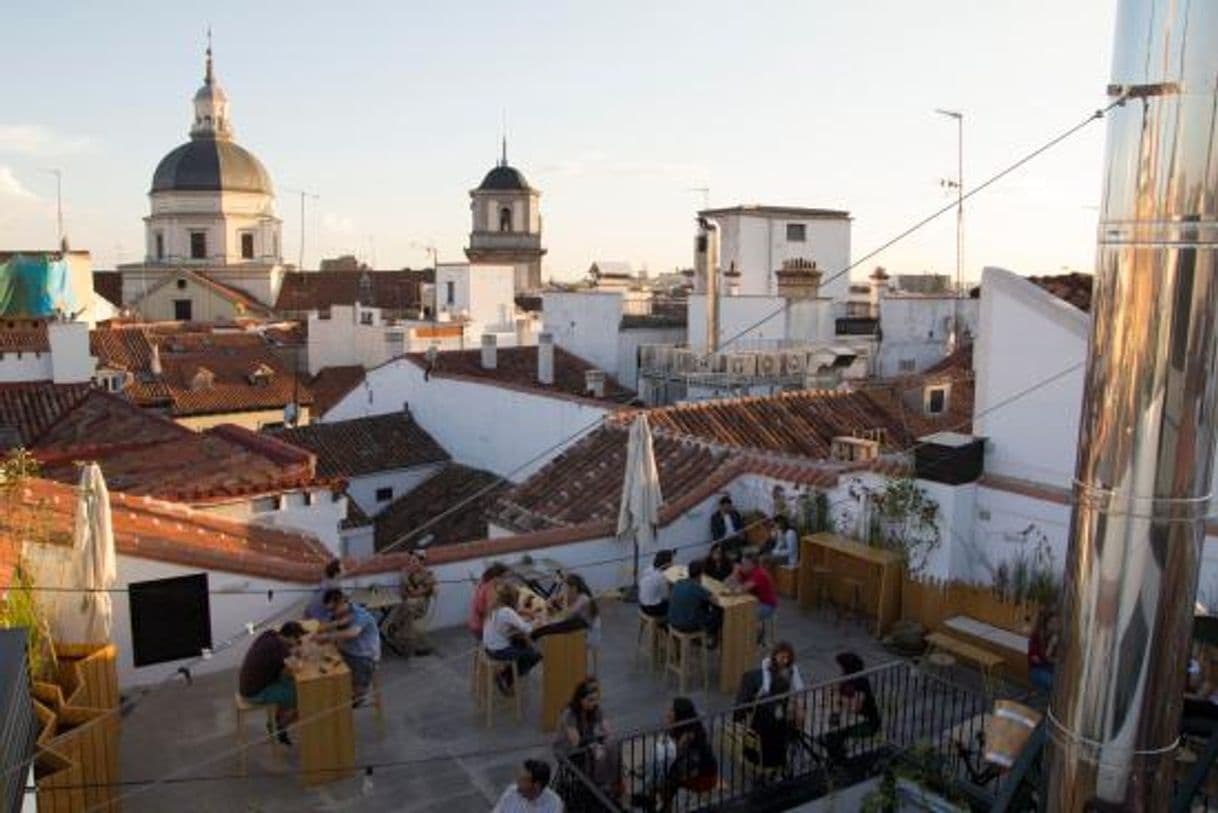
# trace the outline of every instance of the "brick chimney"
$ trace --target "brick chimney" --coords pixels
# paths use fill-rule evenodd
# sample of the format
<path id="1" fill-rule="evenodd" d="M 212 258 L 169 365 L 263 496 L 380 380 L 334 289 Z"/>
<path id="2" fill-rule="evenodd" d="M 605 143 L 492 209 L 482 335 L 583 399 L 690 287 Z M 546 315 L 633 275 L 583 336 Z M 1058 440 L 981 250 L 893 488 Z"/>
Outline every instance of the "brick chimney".
<path id="1" fill-rule="evenodd" d="M 816 299 L 819 295 L 819 289 L 822 273 L 817 267 L 815 262 L 802 258 L 794 258 L 783 261 L 782 268 L 775 272 L 778 296 L 791 300 Z"/>
<path id="2" fill-rule="evenodd" d="M 538 335 L 538 381 L 542 384 L 551 386 L 554 382 L 554 346 L 552 333 L 544 332 Z"/>
<path id="3" fill-rule="evenodd" d="M 497 337 L 493 334 L 483 334 L 481 338 L 481 365 L 483 369 L 491 370 L 497 368 Z"/>
<path id="4" fill-rule="evenodd" d="M 869 302 L 873 318 L 879 318 L 880 302 L 888 293 L 890 277 L 883 267 L 877 266 L 869 277 Z"/>
<path id="5" fill-rule="evenodd" d="M 603 370 L 595 369 L 589 369 L 585 371 L 585 392 L 595 398 L 603 398 L 605 394 L 605 381 L 606 375 Z"/>

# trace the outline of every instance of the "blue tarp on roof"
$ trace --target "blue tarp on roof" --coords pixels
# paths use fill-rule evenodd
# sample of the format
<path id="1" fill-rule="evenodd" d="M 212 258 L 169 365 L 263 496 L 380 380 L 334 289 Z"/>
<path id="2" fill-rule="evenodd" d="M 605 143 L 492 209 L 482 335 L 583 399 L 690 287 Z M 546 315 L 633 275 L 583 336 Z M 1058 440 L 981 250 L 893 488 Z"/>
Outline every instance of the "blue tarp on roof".
<path id="1" fill-rule="evenodd" d="M 0 263 L 0 317 L 46 317 L 58 314 L 74 314 L 79 310 L 72 288 L 67 258 L 55 258 L 48 254 L 34 255 L 17 254 Z"/>

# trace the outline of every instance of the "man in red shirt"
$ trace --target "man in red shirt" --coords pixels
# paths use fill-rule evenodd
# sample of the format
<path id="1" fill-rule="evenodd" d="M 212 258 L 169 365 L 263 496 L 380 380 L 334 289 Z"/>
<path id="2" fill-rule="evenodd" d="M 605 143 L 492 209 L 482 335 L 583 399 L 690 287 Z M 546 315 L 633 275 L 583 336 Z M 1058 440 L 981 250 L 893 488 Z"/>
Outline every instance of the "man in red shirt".
<path id="1" fill-rule="evenodd" d="M 763 621 L 769 618 L 776 611 L 778 604 L 778 598 L 773 581 L 768 572 L 759 565 L 757 554 L 748 554 L 741 562 L 738 569 L 738 580 L 741 588 L 753 594 L 759 601 L 756 610 L 758 621 Z"/>

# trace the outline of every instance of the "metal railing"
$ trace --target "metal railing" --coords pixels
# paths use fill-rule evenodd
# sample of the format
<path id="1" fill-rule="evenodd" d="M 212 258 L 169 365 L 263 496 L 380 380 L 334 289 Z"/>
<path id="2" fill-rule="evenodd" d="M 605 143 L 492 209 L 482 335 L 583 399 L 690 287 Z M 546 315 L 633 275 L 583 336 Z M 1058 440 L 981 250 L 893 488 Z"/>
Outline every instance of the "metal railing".
<path id="1" fill-rule="evenodd" d="M 946 784 L 969 783 L 991 800 L 1002 792 L 1005 776 L 984 766 L 984 725 L 990 702 L 981 694 L 926 673 L 906 661 L 879 666 L 854 675 L 700 717 L 710 744 L 705 759 L 693 759 L 687 742 L 679 746 L 666 728 L 636 732 L 592 750 L 578 750 L 560 759 L 555 786 L 572 813 L 595 813 L 650 809 L 678 813 L 701 810 L 780 810 L 855 784 L 880 773 L 895 760 L 915 755 L 920 762 L 930 764 Z M 864 683 L 874 699 L 874 715 L 857 699 L 864 696 Z"/>

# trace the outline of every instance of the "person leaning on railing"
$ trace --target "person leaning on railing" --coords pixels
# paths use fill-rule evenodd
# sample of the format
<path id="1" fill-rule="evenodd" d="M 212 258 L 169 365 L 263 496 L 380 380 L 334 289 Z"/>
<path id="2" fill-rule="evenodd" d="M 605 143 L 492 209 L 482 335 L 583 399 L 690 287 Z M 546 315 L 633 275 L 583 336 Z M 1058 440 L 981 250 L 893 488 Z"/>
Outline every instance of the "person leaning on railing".
<path id="1" fill-rule="evenodd" d="M 689 698 L 676 697 L 666 713 L 665 723 L 668 737 L 674 745 L 672 757 L 668 762 L 658 789 L 654 796 L 651 789 L 642 794 L 636 794 L 631 800 L 634 805 L 650 811 L 669 811 L 678 792 L 683 789 L 696 794 L 707 793 L 715 789 L 719 779 L 718 764 L 706 729 L 699 717 L 696 707 Z"/>
<path id="2" fill-rule="evenodd" d="M 817 741 L 827 751 L 831 764 L 839 764 L 846 760 L 846 747 L 851 739 L 863 739 L 874 736 L 881 730 L 881 715 L 869 679 L 861 674 L 865 667 L 863 659 L 854 652 L 841 652 L 835 658 L 845 679 L 837 685 L 835 701 L 837 710 L 830 715 L 830 725 L 836 727 L 820 736 Z M 845 716 L 857 718 L 857 722 L 843 725 Z"/>
<path id="3" fill-rule="evenodd" d="M 604 716 L 601 704 L 601 689 L 599 681 L 593 677 L 588 677 L 577 686 L 570 701 L 560 714 L 557 724 L 554 745 L 555 752 L 566 757 L 581 771 L 603 789 L 616 796 L 619 777 L 619 754 L 617 745 L 610 742 L 611 730 Z"/>

